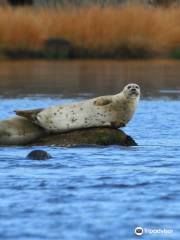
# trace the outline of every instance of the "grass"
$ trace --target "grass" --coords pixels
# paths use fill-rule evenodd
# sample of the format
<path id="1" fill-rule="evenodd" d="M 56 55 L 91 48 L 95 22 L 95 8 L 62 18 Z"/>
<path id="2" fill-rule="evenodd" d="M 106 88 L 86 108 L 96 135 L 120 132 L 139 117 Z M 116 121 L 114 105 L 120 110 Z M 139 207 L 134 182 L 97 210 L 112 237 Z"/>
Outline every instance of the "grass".
<path id="1" fill-rule="evenodd" d="M 13 8 L 0 8 L 0 53 L 11 51 L 22 51 L 26 50 L 34 52 L 41 50 L 45 40 L 52 38 L 59 38 L 67 40 L 71 42 L 73 51 L 72 57 L 84 57 L 88 56 L 93 57 L 135 57 L 139 58 L 151 56 L 169 56 L 174 49 L 180 49 L 180 29 L 179 25 L 180 17 L 180 7 L 163 8 L 147 7 L 140 5 L 129 5 L 116 7 L 110 6 L 102 7 L 95 5 L 96 6 L 74 8 L 76 7 L 70 7 L 51 9 Z"/>

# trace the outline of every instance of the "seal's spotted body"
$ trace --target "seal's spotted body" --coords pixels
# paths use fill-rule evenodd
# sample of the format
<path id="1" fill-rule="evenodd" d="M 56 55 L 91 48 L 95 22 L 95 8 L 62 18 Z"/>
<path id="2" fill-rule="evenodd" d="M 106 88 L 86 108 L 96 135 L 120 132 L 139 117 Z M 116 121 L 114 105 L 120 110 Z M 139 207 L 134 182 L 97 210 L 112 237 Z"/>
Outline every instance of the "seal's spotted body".
<path id="1" fill-rule="evenodd" d="M 119 128 L 125 126 L 129 122 L 133 115 L 135 111 L 139 98 L 140 94 L 140 90 L 138 85 L 134 84 L 130 84 L 125 87 L 121 93 L 115 95 L 109 96 L 103 96 L 74 104 L 53 106 L 49 108 L 45 109 L 36 110 L 28 111 L 15 111 L 19 115 L 24 116 L 32 120 L 37 124 L 51 132 L 66 132 L 78 129 L 103 126 Z"/>

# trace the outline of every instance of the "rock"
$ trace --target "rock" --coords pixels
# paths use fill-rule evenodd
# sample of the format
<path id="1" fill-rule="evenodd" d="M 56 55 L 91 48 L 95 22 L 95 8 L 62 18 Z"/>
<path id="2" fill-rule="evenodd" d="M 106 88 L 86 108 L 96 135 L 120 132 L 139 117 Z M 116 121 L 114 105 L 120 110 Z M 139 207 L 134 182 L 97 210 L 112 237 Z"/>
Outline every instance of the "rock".
<path id="1" fill-rule="evenodd" d="M 49 39 L 45 40 L 43 49 L 44 57 L 47 58 L 54 59 L 69 58 L 70 52 L 72 47 L 70 42 L 64 39 L 58 38 L 51 38 Z"/>
<path id="2" fill-rule="evenodd" d="M 26 158 L 32 160 L 47 160 L 51 158 L 52 158 L 50 154 L 43 150 L 34 150 L 32 151 L 28 154 Z"/>
<path id="3" fill-rule="evenodd" d="M 77 146 L 88 145 L 107 146 L 111 145 L 128 146 L 137 146 L 137 143 L 129 136 L 125 134 L 122 130 L 110 128 L 104 128 L 97 128 L 83 129 L 70 132 L 66 133 L 57 134 L 53 134 L 44 136 L 30 144 L 32 146 L 49 146 L 66 147 Z"/>
<path id="4" fill-rule="evenodd" d="M 9 2 L 7 3 L 15 7 L 18 6 L 26 6 L 24 5 L 31 6 L 33 4 L 33 0 L 8 0 L 5 2 Z"/>

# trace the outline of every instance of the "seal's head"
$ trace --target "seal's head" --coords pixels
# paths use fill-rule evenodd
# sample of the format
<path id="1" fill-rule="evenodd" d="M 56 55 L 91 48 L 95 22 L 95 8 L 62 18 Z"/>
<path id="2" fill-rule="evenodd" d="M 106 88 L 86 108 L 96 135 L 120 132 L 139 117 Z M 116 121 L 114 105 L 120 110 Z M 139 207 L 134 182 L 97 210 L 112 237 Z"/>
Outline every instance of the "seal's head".
<path id="1" fill-rule="evenodd" d="M 127 98 L 139 98 L 140 96 L 140 87 L 136 84 L 132 83 L 127 85 L 126 85 L 123 90 L 124 93 Z"/>

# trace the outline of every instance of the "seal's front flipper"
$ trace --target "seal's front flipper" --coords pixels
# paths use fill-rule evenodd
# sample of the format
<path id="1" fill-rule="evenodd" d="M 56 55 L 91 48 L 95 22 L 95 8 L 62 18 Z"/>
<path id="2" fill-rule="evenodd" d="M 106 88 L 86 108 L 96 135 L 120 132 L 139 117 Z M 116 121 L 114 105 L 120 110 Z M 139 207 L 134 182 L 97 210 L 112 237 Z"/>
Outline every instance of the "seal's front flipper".
<path id="1" fill-rule="evenodd" d="M 111 98 L 103 97 L 105 98 L 101 97 L 100 97 L 98 98 L 94 101 L 94 104 L 97 106 L 102 106 L 107 105 L 112 103 L 112 99 Z"/>
<path id="2" fill-rule="evenodd" d="M 37 114 L 41 112 L 43 109 L 36 109 L 34 110 L 15 110 L 16 115 L 27 118 L 29 120 L 34 121 L 32 122 L 36 121 Z"/>

